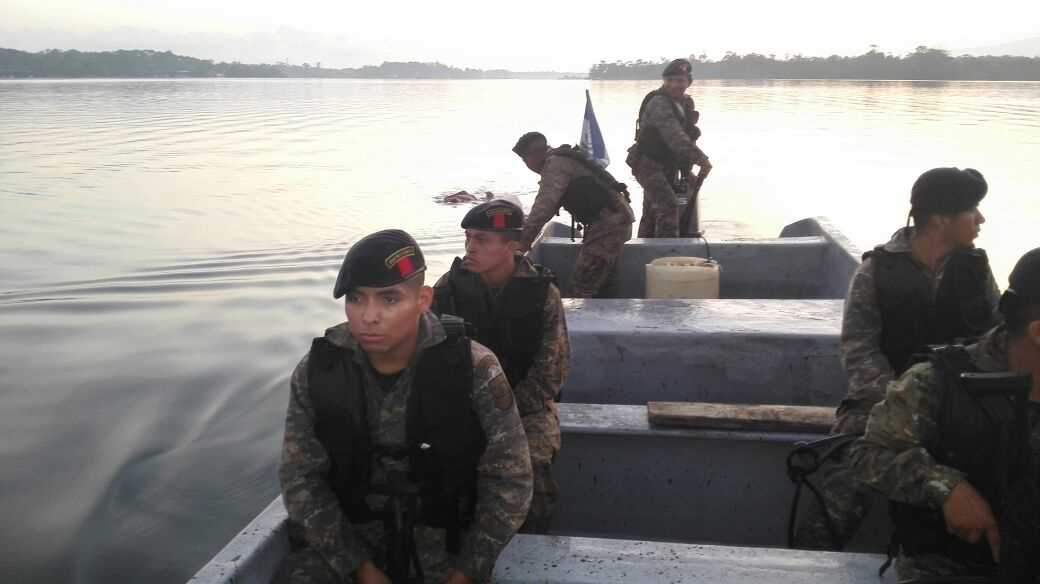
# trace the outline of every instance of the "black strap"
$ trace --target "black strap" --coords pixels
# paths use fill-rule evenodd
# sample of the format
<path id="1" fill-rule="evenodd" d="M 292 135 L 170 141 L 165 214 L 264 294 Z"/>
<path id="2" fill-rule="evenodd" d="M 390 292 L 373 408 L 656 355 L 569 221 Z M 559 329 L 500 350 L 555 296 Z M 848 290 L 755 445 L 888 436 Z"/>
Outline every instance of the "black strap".
<path id="1" fill-rule="evenodd" d="M 809 442 L 797 442 L 788 456 L 786 461 L 788 477 L 795 483 L 795 490 L 788 522 L 788 547 L 794 550 L 795 527 L 802 486 L 808 488 L 815 497 L 822 511 L 825 522 L 832 539 L 837 542 L 840 538 L 822 494 L 807 478 L 813 474 L 827 461 L 833 459 L 863 433 L 844 433 Z"/>

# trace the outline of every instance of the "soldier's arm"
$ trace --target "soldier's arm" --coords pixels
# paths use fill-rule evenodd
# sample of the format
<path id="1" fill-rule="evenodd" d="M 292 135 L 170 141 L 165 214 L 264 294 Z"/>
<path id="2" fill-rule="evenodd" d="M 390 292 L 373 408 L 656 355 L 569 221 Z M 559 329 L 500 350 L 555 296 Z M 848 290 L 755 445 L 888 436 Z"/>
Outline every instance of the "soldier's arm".
<path id="1" fill-rule="evenodd" d="M 555 285 L 550 285 L 543 310 L 543 326 L 542 345 L 536 353 L 534 362 L 528 371 L 527 376 L 514 387 L 518 410 L 524 415 L 542 410 L 547 402 L 552 401 L 559 392 L 570 368 L 571 349 L 564 312 L 559 291 Z"/>
<path id="2" fill-rule="evenodd" d="M 539 191 L 525 220 L 520 239 L 520 248 L 527 251 L 539 234 L 546 223 L 559 211 L 566 188 L 577 175 L 569 171 L 567 164 L 559 157 L 551 157 L 545 162 L 539 183 Z"/>
<path id="3" fill-rule="evenodd" d="M 865 435 L 854 443 L 850 451 L 857 478 L 869 486 L 881 492 L 891 500 L 936 508 L 941 507 L 955 485 L 966 477 L 962 472 L 936 462 L 926 449 L 936 440 L 939 403 L 939 380 L 934 368 L 929 362 L 913 366 L 904 376 L 891 384 L 884 400 L 873 407 L 869 418 Z"/>
<path id="4" fill-rule="evenodd" d="M 708 161 L 707 157 L 685 131 L 681 123 L 675 114 L 671 99 L 666 96 L 658 95 L 649 102 L 644 113 L 645 118 L 644 127 L 648 125 L 657 128 L 666 144 L 679 161 L 681 171 L 689 171 L 690 167 L 695 164 L 700 165 Z"/>
<path id="5" fill-rule="evenodd" d="M 513 397 L 513 393 L 497 360 L 489 350 L 474 342 L 473 355 L 475 366 L 472 396 L 474 407 L 487 438 L 487 447 L 478 464 L 478 498 L 474 519 L 463 540 L 456 569 L 475 581 L 488 581 L 497 557 L 525 519 L 532 495 L 532 472 L 527 442 Z"/>
<path id="6" fill-rule="evenodd" d="M 840 344 L 842 363 L 848 376 L 849 388 L 847 398 L 873 404 L 884 398 L 887 385 L 894 377 L 894 372 L 887 359 L 881 351 L 882 318 L 876 294 L 872 258 L 866 258 L 853 276 L 845 302 Z"/>
<path id="7" fill-rule="evenodd" d="M 337 499 L 326 479 L 330 463 L 329 458 L 314 432 L 314 413 L 307 388 L 307 358 L 305 356 L 292 375 L 291 392 L 287 413 L 279 477 L 283 499 L 294 533 L 299 532 L 308 546 L 319 554 L 341 577 L 345 578 L 369 559 L 367 550 L 342 512 Z"/>

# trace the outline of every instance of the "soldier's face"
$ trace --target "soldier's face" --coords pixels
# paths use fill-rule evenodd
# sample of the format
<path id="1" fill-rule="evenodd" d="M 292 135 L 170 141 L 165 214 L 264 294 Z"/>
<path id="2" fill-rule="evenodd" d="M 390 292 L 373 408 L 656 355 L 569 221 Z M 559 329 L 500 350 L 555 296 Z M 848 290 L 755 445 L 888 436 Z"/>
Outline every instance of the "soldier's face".
<path id="1" fill-rule="evenodd" d="M 403 282 L 390 287 L 358 287 L 345 295 L 345 309 L 352 333 L 366 353 L 383 355 L 407 353 L 414 350 L 418 334 L 420 316 L 429 308 L 432 301 L 432 288 L 411 282 Z"/>
<path id="2" fill-rule="evenodd" d="M 470 229 L 465 229 L 465 254 L 462 264 L 469 272 L 479 275 L 508 264 L 512 266 L 514 255 L 519 249 L 519 243 L 515 241 L 507 241 L 500 233 Z"/>
<path id="3" fill-rule="evenodd" d="M 684 75 L 670 75 L 663 77 L 662 89 L 665 93 L 674 99 L 680 99 L 692 82 Z"/>
<path id="4" fill-rule="evenodd" d="M 522 160 L 529 169 L 540 175 L 545 163 L 546 154 L 543 145 L 542 149 L 527 152 L 522 156 Z"/>
<path id="5" fill-rule="evenodd" d="M 947 216 L 948 220 L 946 231 L 947 237 L 950 243 L 957 248 L 966 249 L 971 249 L 974 245 L 974 241 L 978 236 L 980 232 L 981 224 L 985 222 L 985 218 L 980 211 L 976 208 L 954 215 Z"/>

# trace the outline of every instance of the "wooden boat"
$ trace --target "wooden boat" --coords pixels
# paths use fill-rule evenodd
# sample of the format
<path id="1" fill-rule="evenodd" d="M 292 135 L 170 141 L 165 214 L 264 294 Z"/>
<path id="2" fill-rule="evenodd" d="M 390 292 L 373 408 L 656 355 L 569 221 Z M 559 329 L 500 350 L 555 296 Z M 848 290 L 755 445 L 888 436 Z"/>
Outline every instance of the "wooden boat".
<path id="1" fill-rule="evenodd" d="M 859 252 L 822 217 L 789 224 L 777 239 L 735 239 L 711 243 L 711 255 L 723 266 L 719 300 L 643 300 L 644 266 L 658 256 L 708 256 L 705 243 L 691 239 L 633 240 L 626 245 L 620 264 L 619 299 L 564 301 L 573 350 L 572 369 L 559 406 L 564 445 L 553 468 L 561 490 L 550 536 L 517 536 L 496 564 L 495 582 L 544 582 L 683 581 L 697 574 L 697 582 L 734 584 L 755 577 L 771 582 L 875 582 L 888 532 L 880 512 L 869 518 L 849 548 L 865 553 L 842 554 L 786 551 L 788 512 L 794 489 L 786 474 L 785 459 L 794 443 L 824 437 L 827 424 L 792 430 L 730 420 L 721 427 L 672 427 L 650 423 L 647 402 L 706 402 L 718 404 L 781 404 L 791 408 L 832 408 L 844 397 L 846 380 L 837 355 L 843 297 L 859 259 Z M 268 582 L 287 549 L 284 508 L 278 498 L 190 581 L 209 583 Z M 534 259 L 566 277 L 579 249 L 566 225 L 552 224 L 531 252 Z"/>

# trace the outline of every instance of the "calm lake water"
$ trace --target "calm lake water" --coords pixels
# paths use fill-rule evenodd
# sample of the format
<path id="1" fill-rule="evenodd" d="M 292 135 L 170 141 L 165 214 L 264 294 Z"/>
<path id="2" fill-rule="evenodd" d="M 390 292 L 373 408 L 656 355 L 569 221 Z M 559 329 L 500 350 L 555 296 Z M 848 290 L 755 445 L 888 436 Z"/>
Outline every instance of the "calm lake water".
<path id="1" fill-rule="evenodd" d="M 517 195 L 529 206 L 537 180 L 509 150 L 520 133 L 537 128 L 555 144 L 578 140 L 586 88 L 590 89 L 618 179 L 632 184 L 637 209 L 642 195 L 623 162 L 640 99 L 654 82 L 494 81 L 223 80 L 0 81 L 0 526 L 0 582 L 184 582 L 277 493 L 276 469 L 290 372 L 316 335 L 343 318 L 341 304 L 330 297 L 338 266 L 350 242 L 373 230 L 400 226 L 422 243 L 434 278 L 446 269 L 462 245 L 458 223 L 468 208 L 438 205 L 437 197 L 459 190 Z M 975 167 L 986 175 L 991 189 L 981 208 L 988 219 L 978 243 L 989 250 L 1000 286 L 1020 253 L 1039 245 L 1037 181 L 1040 164 L 1040 84 L 961 82 L 699 81 L 691 88 L 701 112 L 702 144 L 716 167 L 702 191 L 702 213 L 709 237 L 733 233 L 773 237 L 786 224 L 811 215 L 827 215 L 865 250 L 905 223 L 910 185 L 921 172 L 935 166 Z"/>

